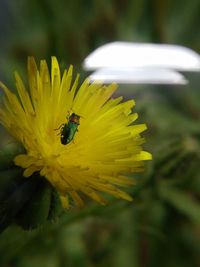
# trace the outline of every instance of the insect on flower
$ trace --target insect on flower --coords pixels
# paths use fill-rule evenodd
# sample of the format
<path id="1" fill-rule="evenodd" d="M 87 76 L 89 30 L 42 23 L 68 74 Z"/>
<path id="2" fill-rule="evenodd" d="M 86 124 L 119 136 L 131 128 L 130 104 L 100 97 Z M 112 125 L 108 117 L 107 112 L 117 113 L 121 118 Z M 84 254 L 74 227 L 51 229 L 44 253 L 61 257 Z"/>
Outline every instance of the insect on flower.
<path id="1" fill-rule="evenodd" d="M 65 208 L 70 208 L 70 199 L 78 206 L 83 206 L 84 202 L 81 196 L 83 194 L 103 205 L 107 204 L 106 194 L 131 201 L 132 197 L 120 187 L 131 185 L 135 183 L 132 178 L 132 174 L 143 170 L 144 161 L 152 159 L 151 154 L 143 150 L 144 139 L 141 134 L 147 129 L 146 124 L 136 124 L 137 114 L 132 111 L 135 104 L 134 100 L 122 101 L 123 97 L 112 97 L 117 88 L 116 84 L 105 85 L 94 82 L 92 84 L 88 78 L 78 87 L 79 74 L 74 80 L 72 65 L 61 74 L 57 59 L 53 56 L 50 70 L 45 60 L 40 61 L 39 69 L 33 57 L 28 57 L 28 89 L 24 84 L 19 74 L 15 73 L 17 91 L 15 95 L 7 86 L 0 82 L 0 87 L 4 91 L 3 100 L 0 106 L 0 122 L 24 148 L 24 152 L 17 155 L 13 160 L 16 165 L 24 169 L 23 177 L 31 177 L 36 173 L 48 180 L 58 193 Z M 73 140 L 77 141 L 75 145 L 70 145 Z M 56 127 L 58 132 L 58 137 L 55 133 Z M 66 150 L 66 144 L 70 144 Z M 71 112 L 66 114 L 67 109 Z"/>
<path id="2" fill-rule="evenodd" d="M 75 134 L 78 130 L 78 127 L 80 123 L 80 116 L 74 113 L 72 113 L 68 118 L 67 116 L 68 122 L 61 125 L 58 129 L 61 127 L 60 133 L 61 137 L 61 142 L 64 146 L 65 145 L 71 142 L 74 138 Z"/>

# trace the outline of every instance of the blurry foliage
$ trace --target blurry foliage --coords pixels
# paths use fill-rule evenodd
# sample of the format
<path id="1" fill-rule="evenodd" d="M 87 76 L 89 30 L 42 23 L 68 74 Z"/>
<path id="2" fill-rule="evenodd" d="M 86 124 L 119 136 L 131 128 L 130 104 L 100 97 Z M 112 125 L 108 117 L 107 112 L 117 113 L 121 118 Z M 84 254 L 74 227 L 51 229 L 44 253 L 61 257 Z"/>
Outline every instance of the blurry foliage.
<path id="1" fill-rule="evenodd" d="M 44 58 L 50 58 L 51 55 L 56 55 L 61 62 L 62 60 L 64 65 L 71 63 L 79 67 L 86 56 L 99 45 L 116 40 L 161 42 L 174 43 L 185 45 L 190 47 L 197 51 L 200 51 L 200 32 L 198 31 L 199 21 L 200 4 L 199 0 L 186 1 L 188 0 L 176 1 L 165 0 L 161 1 L 155 0 L 88 0 L 84 1 L 72 0 L 65 1 L 41 0 L 30 1 L 22 0 L 1 0 L 0 9 L 0 16 L 1 20 L 0 29 L 0 35 L 1 49 L 0 53 L 1 61 L 0 71 L 8 83 L 13 69 L 23 67 L 28 55 L 32 55 L 39 59 Z"/>
<path id="2" fill-rule="evenodd" d="M 97 267 L 161 267 L 195 267 L 200 265 L 200 171 L 199 167 L 200 155 L 200 95 L 198 85 L 199 81 L 198 74 L 188 76 L 191 83 L 183 88 L 163 86 L 150 87 L 132 86 L 131 97 L 135 97 L 137 104 L 137 111 L 142 122 L 147 122 L 149 130 L 145 135 L 147 140 L 146 149 L 153 153 L 154 160 L 148 164 L 145 175 L 138 176 L 138 184 L 130 190 L 135 200 L 131 203 L 115 200 L 105 207 L 93 204 L 81 210 L 72 210 L 67 212 L 54 224 L 49 223 L 40 229 L 28 232 L 22 231 L 18 226 L 12 226 L 2 233 L 0 237 L 0 267 L 39 267 L 82 267 L 86 266 Z M 75 0 L 61 1 L 44 0 L 28 1 L 1 0 L 0 7 L 0 32 L 1 50 L 0 79 L 9 84 L 13 85 L 12 73 L 15 68 L 24 70 L 27 55 L 33 55 L 37 58 L 49 58 L 55 54 L 64 66 L 71 63 L 81 70 L 81 64 L 86 56 L 99 45 L 116 40 L 178 43 L 189 47 L 200 52 L 200 40 L 199 23 L 200 1 L 196 0 L 187 1 L 153 0 L 93 0 L 79 1 Z M 119 92 L 128 96 L 122 85 Z"/>

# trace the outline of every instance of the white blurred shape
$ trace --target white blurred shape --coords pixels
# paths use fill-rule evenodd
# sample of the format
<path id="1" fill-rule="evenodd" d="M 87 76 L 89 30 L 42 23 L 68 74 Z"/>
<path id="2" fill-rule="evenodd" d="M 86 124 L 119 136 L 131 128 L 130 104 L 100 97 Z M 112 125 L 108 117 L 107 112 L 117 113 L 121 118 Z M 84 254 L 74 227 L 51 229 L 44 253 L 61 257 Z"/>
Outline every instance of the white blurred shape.
<path id="1" fill-rule="evenodd" d="M 188 82 L 184 77 L 183 75 L 173 70 L 161 68 L 152 68 L 147 67 L 143 68 L 105 68 L 99 69 L 92 73 L 89 77 L 90 80 L 93 81 L 101 83 L 101 82 L 105 83 L 109 83 L 114 82 L 124 84 L 178 84 L 183 85 L 188 83 Z"/>
<path id="2" fill-rule="evenodd" d="M 87 70 L 94 70 L 100 68 L 125 68 L 132 67 L 130 68 L 145 67 L 153 67 L 170 68 L 182 71 L 200 71 L 200 58 L 199 54 L 188 48 L 179 45 L 163 44 L 136 43 L 127 42 L 115 42 L 106 44 L 98 48 L 89 55 L 84 61 L 84 68 Z"/>

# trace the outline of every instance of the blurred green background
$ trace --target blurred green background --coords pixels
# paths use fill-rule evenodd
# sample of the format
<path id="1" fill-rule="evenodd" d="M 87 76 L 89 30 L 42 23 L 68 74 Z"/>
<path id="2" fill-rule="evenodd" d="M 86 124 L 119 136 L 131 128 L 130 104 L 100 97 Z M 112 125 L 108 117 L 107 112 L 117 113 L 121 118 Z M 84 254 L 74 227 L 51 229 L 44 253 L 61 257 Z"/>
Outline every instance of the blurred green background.
<path id="1" fill-rule="evenodd" d="M 93 203 L 82 210 L 73 210 L 66 213 L 55 223 L 46 225 L 38 230 L 26 232 L 15 226 L 10 227 L 0 235 L 0 266 L 7 267 L 126 267 L 195 267 L 200 266 L 200 176 L 200 112 L 199 73 L 185 73 L 190 83 L 186 86 L 126 86 L 120 85 L 119 94 L 123 94 L 125 98 L 133 97 L 137 104 L 136 109 L 140 117 L 139 121 L 148 123 L 148 131 L 144 134 L 147 140 L 145 149 L 152 152 L 154 158 L 152 162 L 146 164 L 146 170 L 144 174 L 137 175 L 139 184 L 128 190 L 134 197 L 133 203 L 127 203 L 121 200 L 111 200 L 110 206 L 102 207 Z M 162 0 L 84 0 L 53 1 L 41 0 L 30 1 L 20 0 L 0 0 L 0 80 L 14 88 L 13 70 L 18 69 L 25 75 L 27 56 L 32 55 L 38 59 L 45 58 L 50 62 L 51 55 L 56 55 L 63 68 L 72 63 L 76 69 L 86 75 L 82 69 L 82 62 L 89 53 L 102 44 L 117 40 L 140 42 L 173 43 L 184 45 L 200 53 L 200 0 Z"/>

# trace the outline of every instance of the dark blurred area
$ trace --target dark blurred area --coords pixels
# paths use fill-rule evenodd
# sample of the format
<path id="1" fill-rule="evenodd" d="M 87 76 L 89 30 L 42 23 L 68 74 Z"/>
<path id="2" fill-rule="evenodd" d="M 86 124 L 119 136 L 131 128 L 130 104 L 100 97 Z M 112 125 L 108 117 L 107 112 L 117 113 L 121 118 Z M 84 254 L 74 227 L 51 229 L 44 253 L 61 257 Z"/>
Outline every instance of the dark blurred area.
<path id="1" fill-rule="evenodd" d="M 53 224 L 49 224 L 38 230 L 26 232 L 13 225 L 0 235 L 0 266 L 5 267 L 85 267 L 195 267 L 200 266 L 200 167 L 200 110 L 199 73 L 184 73 L 190 83 L 186 86 L 120 85 L 119 94 L 123 94 L 125 99 L 132 97 L 136 100 L 136 110 L 139 114 L 139 122 L 146 122 L 148 130 L 144 135 L 147 140 L 144 148 L 153 153 L 153 161 L 146 164 L 145 174 L 137 175 L 138 183 L 135 187 L 128 189 L 135 199 L 130 204 L 120 200 L 112 200 L 109 206 L 103 207 L 92 204 L 82 210 L 75 210 L 69 211 Z M 63 69 L 70 64 L 75 65 L 75 70 L 86 76 L 82 68 L 83 61 L 88 54 L 101 45 L 115 40 L 137 42 L 167 43 L 184 45 L 200 53 L 200 23 L 199 19 L 200 9 L 200 0 L 162 0 L 87 0 L 83 1 L 73 0 L 64 1 L 30 0 L 0 0 L 0 80 L 14 89 L 13 71 L 17 69 L 25 78 L 27 56 L 32 55 L 38 60 L 45 58 L 50 64 L 50 57 L 55 54 Z M 5 130 L 1 136 L 5 136 Z"/>

